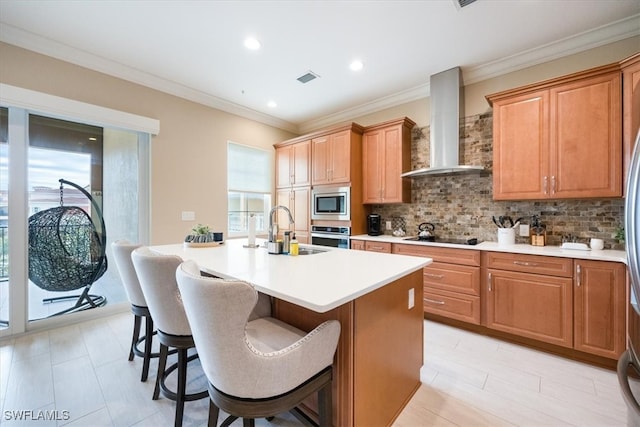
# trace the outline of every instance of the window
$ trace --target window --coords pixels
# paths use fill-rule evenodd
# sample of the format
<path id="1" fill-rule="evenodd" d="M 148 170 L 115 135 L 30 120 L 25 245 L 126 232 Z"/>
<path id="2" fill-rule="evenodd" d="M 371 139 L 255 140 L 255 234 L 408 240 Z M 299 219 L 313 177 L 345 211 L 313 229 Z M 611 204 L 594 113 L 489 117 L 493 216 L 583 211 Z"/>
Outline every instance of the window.
<path id="1" fill-rule="evenodd" d="M 248 232 L 248 219 L 252 213 L 256 219 L 256 232 L 262 234 L 267 232 L 269 210 L 271 209 L 272 169 L 273 162 L 271 153 L 265 150 L 229 142 L 227 163 L 228 167 L 228 233 L 230 237 L 246 236 Z"/>

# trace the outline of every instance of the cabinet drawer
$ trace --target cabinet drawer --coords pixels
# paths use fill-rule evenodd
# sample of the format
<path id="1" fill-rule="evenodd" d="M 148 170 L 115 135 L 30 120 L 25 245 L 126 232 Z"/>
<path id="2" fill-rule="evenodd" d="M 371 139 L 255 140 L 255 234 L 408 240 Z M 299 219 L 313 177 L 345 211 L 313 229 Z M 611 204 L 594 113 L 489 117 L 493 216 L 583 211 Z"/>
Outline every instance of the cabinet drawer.
<path id="1" fill-rule="evenodd" d="M 434 262 L 441 262 L 453 264 L 467 265 L 476 266 L 480 266 L 480 251 L 476 250 L 459 249 L 442 247 L 404 244 L 393 244 L 393 253 L 407 255 L 427 257 L 432 258 Z"/>
<path id="2" fill-rule="evenodd" d="M 573 277 L 573 260 L 568 258 L 533 255 L 526 255 L 510 253 L 494 252 L 485 252 L 483 260 L 483 265 L 488 268 L 521 272 L 556 276 L 563 277 Z"/>
<path id="3" fill-rule="evenodd" d="M 478 325 L 480 324 L 480 297 L 451 292 L 425 287 L 423 300 L 425 313 L 430 313 Z"/>
<path id="4" fill-rule="evenodd" d="M 480 267 L 447 264 L 438 262 L 435 262 L 424 268 L 424 286 L 444 290 L 478 296 L 480 295 Z"/>
<path id="5" fill-rule="evenodd" d="M 387 242 L 382 242 L 366 241 L 365 243 L 365 247 L 366 251 L 370 251 L 386 253 L 391 253 L 391 248 L 392 244 Z"/>

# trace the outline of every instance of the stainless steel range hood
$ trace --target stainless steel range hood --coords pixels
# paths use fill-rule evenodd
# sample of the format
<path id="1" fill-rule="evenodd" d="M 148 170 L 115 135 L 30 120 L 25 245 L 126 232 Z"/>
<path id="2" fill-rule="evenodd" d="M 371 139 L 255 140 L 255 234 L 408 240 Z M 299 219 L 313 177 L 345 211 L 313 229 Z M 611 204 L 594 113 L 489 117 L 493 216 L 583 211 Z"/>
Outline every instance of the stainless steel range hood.
<path id="1" fill-rule="evenodd" d="M 401 177 L 414 177 L 428 175 L 476 172 L 483 170 L 483 166 L 463 165 L 459 164 L 460 150 L 460 137 L 459 133 L 460 123 L 460 118 L 464 116 L 464 96 L 461 71 L 459 66 L 430 76 L 431 117 L 430 130 L 430 167 L 403 173 Z"/>

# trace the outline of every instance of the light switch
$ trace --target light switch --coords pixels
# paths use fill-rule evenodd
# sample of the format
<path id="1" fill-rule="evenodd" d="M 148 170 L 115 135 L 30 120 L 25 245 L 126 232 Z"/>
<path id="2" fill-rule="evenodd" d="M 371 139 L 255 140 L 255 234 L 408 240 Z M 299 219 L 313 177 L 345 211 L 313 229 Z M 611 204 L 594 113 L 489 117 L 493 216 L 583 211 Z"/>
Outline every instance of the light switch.
<path id="1" fill-rule="evenodd" d="M 195 220 L 195 212 L 191 211 L 182 211 L 181 215 L 181 219 L 184 221 L 191 221 Z"/>
<path id="2" fill-rule="evenodd" d="M 408 309 L 412 309 L 415 305 L 415 293 L 414 288 L 410 288 L 408 292 Z"/>

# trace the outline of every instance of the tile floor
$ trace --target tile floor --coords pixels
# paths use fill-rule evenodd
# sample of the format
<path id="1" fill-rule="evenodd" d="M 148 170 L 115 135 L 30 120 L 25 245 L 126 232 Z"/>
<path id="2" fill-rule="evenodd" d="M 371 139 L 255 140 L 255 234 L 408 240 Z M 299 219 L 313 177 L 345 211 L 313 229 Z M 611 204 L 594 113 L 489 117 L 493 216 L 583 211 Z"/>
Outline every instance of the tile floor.
<path id="1" fill-rule="evenodd" d="M 425 364 L 421 373 L 422 385 L 395 423 L 395 427 L 440 426 L 626 426 L 626 408 L 619 391 L 615 373 L 435 323 L 425 321 Z M 0 341 L 0 425 L 6 426 L 172 426 L 175 406 L 167 399 L 151 400 L 156 364 L 152 362 L 149 381 L 140 383 L 141 361 L 128 362 L 127 357 L 133 317 L 127 312 L 108 317 L 79 324 Z M 207 418 L 207 400 L 186 403 L 184 426 L 205 426 Z M 13 410 L 28 410 L 36 417 L 40 411 L 58 416 L 58 421 L 18 421 L 12 418 Z M 188 390 L 197 390 L 206 384 L 199 366 L 191 364 Z M 290 414 L 277 417 L 270 423 L 259 419 L 257 425 L 291 426 L 300 425 Z"/>

